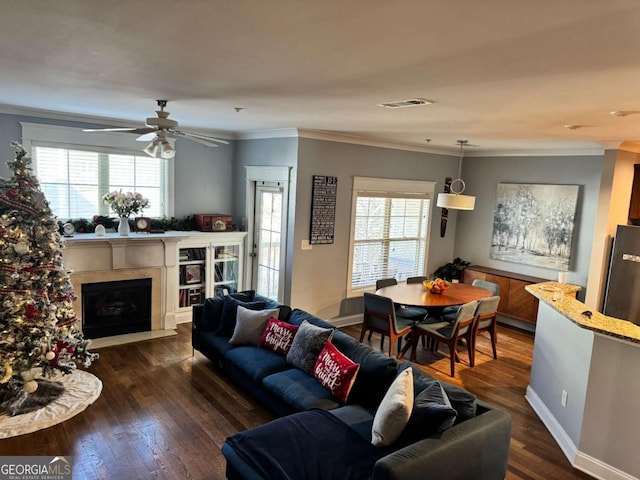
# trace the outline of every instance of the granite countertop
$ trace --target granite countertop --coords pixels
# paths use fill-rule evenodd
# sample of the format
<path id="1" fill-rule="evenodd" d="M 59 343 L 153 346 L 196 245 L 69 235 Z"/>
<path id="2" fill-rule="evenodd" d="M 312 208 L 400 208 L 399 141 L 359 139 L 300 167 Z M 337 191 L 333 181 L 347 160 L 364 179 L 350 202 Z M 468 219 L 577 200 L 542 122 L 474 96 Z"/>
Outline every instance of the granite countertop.
<path id="1" fill-rule="evenodd" d="M 583 328 L 605 335 L 640 344 L 640 326 L 628 321 L 605 315 L 594 310 L 571 296 L 563 296 L 558 300 L 553 299 L 558 289 L 562 289 L 569 294 L 578 291 L 581 287 L 569 284 L 562 284 L 552 281 L 524 286 L 526 290 L 574 323 Z M 581 313 L 585 311 L 592 311 L 591 319 Z"/>

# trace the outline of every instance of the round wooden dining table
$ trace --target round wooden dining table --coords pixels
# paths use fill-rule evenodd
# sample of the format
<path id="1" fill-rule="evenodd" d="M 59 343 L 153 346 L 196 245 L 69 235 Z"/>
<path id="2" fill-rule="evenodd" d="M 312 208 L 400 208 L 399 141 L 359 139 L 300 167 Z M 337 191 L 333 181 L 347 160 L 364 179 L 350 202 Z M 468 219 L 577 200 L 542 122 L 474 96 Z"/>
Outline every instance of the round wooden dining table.
<path id="1" fill-rule="evenodd" d="M 429 292 L 421 283 L 398 283 L 400 284 L 385 287 L 378 289 L 375 293 L 392 299 L 394 303 L 409 306 L 421 307 L 434 310 L 443 308 L 449 306 L 461 305 L 473 301 L 492 296 L 492 293 L 488 290 L 483 288 L 461 283 L 453 283 L 443 292 L 438 294 Z"/>

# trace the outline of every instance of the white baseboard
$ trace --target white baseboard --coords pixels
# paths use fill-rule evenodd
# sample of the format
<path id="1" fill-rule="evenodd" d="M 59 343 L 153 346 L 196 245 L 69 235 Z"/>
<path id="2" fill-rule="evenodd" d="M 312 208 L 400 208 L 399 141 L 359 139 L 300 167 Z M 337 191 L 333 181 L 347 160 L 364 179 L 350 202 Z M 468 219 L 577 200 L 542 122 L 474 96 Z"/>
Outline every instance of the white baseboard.
<path id="1" fill-rule="evenodd" d="M 607 480 L 638 480 L 638 478 L 603 462 L 580 451 L 578 451 L 575 462 L 572 466 L 598 479 Z"/>
<path id="2" fill-rule="evenodd" d="M 547 407 L 529 384 L 526 390 L 525 398 L 556 441 L 571 464 L 574 465 L 576 456 L 578 451 L 577 447 L 569 436 Z"/>
<path id="3" fill-rule="evenodd" d="M 91 340 L 89 347 L 90 351 L 97 349 L 141 341 L 143 341 L 177 335 L 176 330 L 152 330 L 154 331 L 149 331 L 126 334 L 107 337 L 103 337 Z"/>
<path id="4" fill-rule="evenodd" d="M 573 467 L 601 480 L 638 480 L 637 478 L 580 451 L 553 415 L 529 384 L 526 390 L 525 398 L 548 430 L 554 438 Z"/>

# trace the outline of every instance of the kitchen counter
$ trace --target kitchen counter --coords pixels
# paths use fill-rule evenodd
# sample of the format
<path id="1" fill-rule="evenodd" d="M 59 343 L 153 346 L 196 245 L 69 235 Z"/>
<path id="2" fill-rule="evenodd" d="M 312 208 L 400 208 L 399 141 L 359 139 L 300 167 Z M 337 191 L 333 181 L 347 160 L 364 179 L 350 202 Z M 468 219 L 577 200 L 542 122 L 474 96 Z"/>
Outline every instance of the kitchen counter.
<path id="1" fill-rule="evenodd" d="M 551 281 L 532 285 L 524 287 L 527 291 L 540 300 L 546 303 L 552 308 L 563 315 L 569 320 L 579 326 L 597 333 L 640 344 L 640 326 L 628 321 L 610 317 L 592 310 L 583 303 L 570 296 L 561 296 L 561 300 L 553 300 L 555 293 L 558 289 L 564 289 L 565 292 L 570 293 L 577 291 L 581 287 L 568 284 L 562 284 Z M 582 313 L 586 311 L 592 311 L 591 319 Z"/>
<path id="2" fill-rule="evenodd" d="M 559 294 L 558 289 L 570 292 L 574 286 L 552 282 L 544 282 L 527 286 L 525 290 L 538 299 L 539 305 L 530 378 L 525 397 L 533 409 L 552 435 L 573 466 L 597 478 L 616 480 L 640 478 L 640 463 L 637 458 L 636 448 L 640 441 L 640 411 L 637 407 L 637 400 L 640 396 L 640 377 L 634 373 L 640 361 L 640 327 L 628 321 L 607 316 L 593 310 L 571 296 Z M 591 310 L 591 318 L 582 313 Z"/>

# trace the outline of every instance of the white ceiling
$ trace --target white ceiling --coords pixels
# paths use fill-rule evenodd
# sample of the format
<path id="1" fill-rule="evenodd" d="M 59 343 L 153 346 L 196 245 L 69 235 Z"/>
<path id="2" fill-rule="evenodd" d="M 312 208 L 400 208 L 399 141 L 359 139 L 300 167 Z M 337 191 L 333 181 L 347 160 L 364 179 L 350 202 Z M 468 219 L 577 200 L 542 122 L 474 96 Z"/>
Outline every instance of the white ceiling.
<path id="1" fill-rule="evenodd" d="M 3 0 L 0 12 L 0 111 L 34 109 L 108 119 L 107 124 L 141 125 L 156 109 L 155 98 L 169 99 L 168 109 L 184 130 L 205 129 L 232 136 L 239 133 L 288 128 L 329 132 L 421 147 L 431 138 L 430 148 L 456 151 L 456 139 L 468 139 L 477 152 L 548 150 L 556 151 L 607 148 L 640 138 L 640 114 L 616 118 L 608 113 L 615 110 L 640 110 L 640 2 L 636 0 L 446 0 L 387 1 L 381 0 L 250 0 L 113 0 L 106 2 L 82 0 Z M 380 108 L 375 104 L 416 97 L 434 100 L 434 105 L 394 110 Z M 574 131 L 564 127 L 568 124 L 587 125 Z"/>

